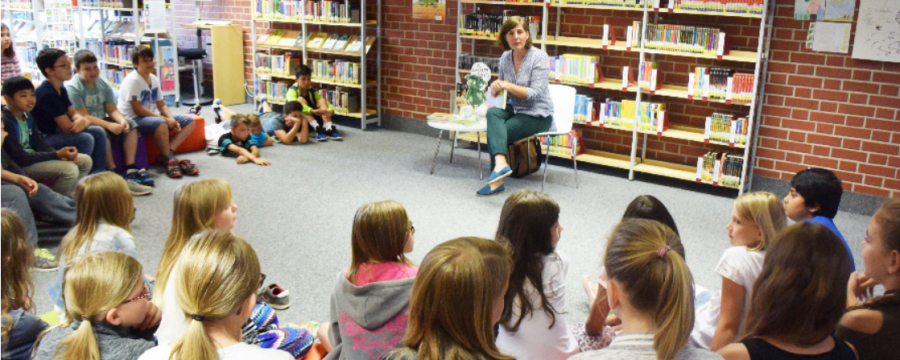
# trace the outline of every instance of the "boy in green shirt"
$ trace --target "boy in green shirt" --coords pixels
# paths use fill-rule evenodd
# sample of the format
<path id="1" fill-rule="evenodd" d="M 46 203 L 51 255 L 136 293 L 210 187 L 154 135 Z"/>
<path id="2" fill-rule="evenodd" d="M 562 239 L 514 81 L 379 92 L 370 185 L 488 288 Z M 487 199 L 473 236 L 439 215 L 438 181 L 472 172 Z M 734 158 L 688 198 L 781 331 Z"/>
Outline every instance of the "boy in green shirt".
<path id="1" fill-rule="evenodd" d="M 112 157 L 111 145 L 113 141 L 122 144 L 124 156 L 123 163 L 125 168 L 122 173 L 133 195 L 145 195 L 151 193 L 154 181 L 150 178 L 145 169 L 137 169 L 134 164 L 138 141 L 138 126 L 135 121 L 126 119 L 118 109 L 112 88 L 100 75 L 97 56 L 88 50 L 81 50 L 76 53 L 74 59 L 75 71 L 77 75 L 65 83 L 69 98 L 76 112 L 93 124 L 101 127 L 107 132 L 107 140 L 105 145 L 107 149 L 106 155 L 107 171 L 118 172 Z"/>
<path id="2" fill-rule="evenodd" d="M 311 75 L 313 71 L 308 66 L 300 64 L 297 68 L 295 73 L 296 83 L 289 88 L 286 97 L 287 102 L 296 101 L 303 105 L 303 115 L 308 118 L 310 127 L 314 129 L 317 133 L 316 140 L 321 142 L 329 139 L 337 141 L 343 140 L 343 138 L 332 123 L 332 117 L 334 113 L 334 108 L 321 95 L 316 89 L 312 89 Z M 265 97 L 261 100 L 265 103 Z"/>

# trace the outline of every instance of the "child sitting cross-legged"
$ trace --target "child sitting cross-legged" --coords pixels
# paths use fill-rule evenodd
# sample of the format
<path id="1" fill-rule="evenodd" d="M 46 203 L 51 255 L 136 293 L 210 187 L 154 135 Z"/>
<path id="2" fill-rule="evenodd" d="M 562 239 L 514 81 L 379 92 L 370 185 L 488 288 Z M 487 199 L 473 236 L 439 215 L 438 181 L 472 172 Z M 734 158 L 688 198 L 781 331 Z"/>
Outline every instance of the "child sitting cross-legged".
<path id="1" fill-rule="evenodd" d="M 251 162 L 258 165 L 264 166 L 271 165 L 270 161 L 264 158 L 259 157 L 259 148 L 250 140 L 250 129 L 253 122 L 248 115 L 238 114 L 231 119 L 231 128 L 230 132 L 222 135 L 218 142 L 220 154 L 224 156 L 236 157 L 236 163 L 241 164 Z"/>
<path id="2" fill-rule="evenodd" d="M 261 272 L 259 260 L 255 251 L 247 242 L 228 231 L 216 230 L 207 230 L 194 237 L 184 249 L 174 272 L 174 286 L 167 291 L 177 293 L 178 316 L 188 320 L 187 328 L 172 342 L 160 341 L 159 345 L 143 354 L 139 360 L 250 359 L 287 360 L 295 359 L 291 354 L 277 349 L 265 349 L 242 342 L 242 326 L 250 320 L 257 303 L 256 290 L 264 278 Z"/>
<path id="3" fill-rule="evenodd" d="M 100 360 L 135 359 L 154 345 L 152 331 L 145 330 L 154 318 L 149 300 L 151 293 L 143 279 L 141 263 L 124 252 L 106 251 L 85 255 L 70 263 L 65 273 L 65 284 L 66 320 L 59 326 L 53 327 L 42 335 L 36 348 L 34 360 L 71 359 L 95 359 Z"/>

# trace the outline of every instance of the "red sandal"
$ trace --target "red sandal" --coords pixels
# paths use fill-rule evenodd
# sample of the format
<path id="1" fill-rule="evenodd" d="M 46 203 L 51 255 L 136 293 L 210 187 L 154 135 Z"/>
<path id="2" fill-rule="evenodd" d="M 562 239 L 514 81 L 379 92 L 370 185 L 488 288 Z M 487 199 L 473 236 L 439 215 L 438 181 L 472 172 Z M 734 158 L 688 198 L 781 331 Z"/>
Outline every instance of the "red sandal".
<path id="1" fill-rule="evenodd" d="M 167 170 L 166 172 L 168 177 L 173 179 L 177 178 L 181 178 L 183 174 L 179 168 L 179 165 L 177 161 L 173 159 L 171 159 L 166 163 Z"/>
<path id="2" fill-rule="evenodd" d="M 191 176 L 195 176 L 199 175 L 199 170 L 188 160 L 179 160 L 178 165 L 181 171 L 184 175 Z"/>

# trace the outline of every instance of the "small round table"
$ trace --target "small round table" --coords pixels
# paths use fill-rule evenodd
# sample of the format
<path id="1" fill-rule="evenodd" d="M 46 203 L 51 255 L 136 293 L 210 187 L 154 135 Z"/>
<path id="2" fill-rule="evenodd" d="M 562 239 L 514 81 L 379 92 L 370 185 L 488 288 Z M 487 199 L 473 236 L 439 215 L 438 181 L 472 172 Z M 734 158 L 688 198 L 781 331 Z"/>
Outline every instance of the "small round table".
<path id="1" fill-rule="evenodd" d="M 431 167 L 430 174 L 433 174 L 437 156 L 440 150 L 443 131 L 449 131 L 453 133 L 453 144 L 451 144 L 450 162 L 452 163 L 454 150 L 458 132 L 466 133 L 475 132 L 477 135 L 478 167 L 479 165 L 479 179 L 483 179 L 483 174 L 481 156 L 481 141 L 480 143 L 481 132 L 487 131 L 487 123 L 478 121 L 472 124 L 462 124 L 455 121 L 453 114 L 435 114 L 449 117 L 449 121 L 428 121 L 427 124 L 431 127 L 440 130 L 438 137 L 438 142 L 437 146 Z"/>

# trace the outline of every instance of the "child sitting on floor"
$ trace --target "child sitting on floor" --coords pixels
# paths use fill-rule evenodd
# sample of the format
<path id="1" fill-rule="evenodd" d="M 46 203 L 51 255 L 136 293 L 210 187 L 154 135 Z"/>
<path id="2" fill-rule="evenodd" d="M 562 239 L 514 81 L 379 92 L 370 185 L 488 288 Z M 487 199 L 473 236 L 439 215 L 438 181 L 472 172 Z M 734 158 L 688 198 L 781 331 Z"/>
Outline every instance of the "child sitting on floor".
<path id="1" fill-rule="evenodd" d="M 797 173 L 791 180 L 791 189 L 789 193 L 784 199 L 784 205 L 788 218 L 795 222 L 807 221 L 813 223 L 822 224 L 829 228 L 844 244 L 850 257 L 851 265 L 851 271 L 855 271 L 855 265 L 853 255 L 848 243 L 836 226 L 833 220 L 837 214 L 843 192 L 841 180 L 831 171 L 819 168 L 811 168 Z"/>
<path id="2" fill-rule="evenodd" d="M 42 336 L 36 349 L 35 360 L 69 359 L 96 359 L 101 360 L 134 359 L 154 346 L 153 332 L 147 330 L 154 320 L 153 308 L 149 300 L 152 292 L 144 281 L 140 262 L 127 254 L 115 251 L 106 251 L 85 255 L 71 262 L 65 273 L 65 284 L 66 320 L 59 326 L 52 328 Z"/>
<path id="3" fill-rule="evenodd" d="M 312 118 L 303 114 L 303 105 L 296 101 L 288 101 L 284 106 L 284 115 L 274 112 L 264 96 L 261 100 L 260 110 L 258 116 L 261 126 L 261 130 L 257 134 L 265 133 L 270 137 L 274 137 L 284 144 L 291 144 L 295 139 L 302 144 L 308 143 L 309 133 L 309 122 Z M 220 99 L 214 101 L 213 109 L 216 115 L 216 123 L 222 123 L 225 130 L 230 129 L 231 120 L 237 113 L 221 104 Z"/>
<path id="4" fill-rule="evenodd" d="M 329 139 L 337 141 L 343 140 L 343 138 L 332 123 L 332 117 L 334 114 L 334 109 L 320 93 L 317 89 L 312 88 L 312 83 L 311 79 L 312 69 L 305 65 L 300 64 L 295 71 L 296 83 L 289 88 L 286 97 L 288 101 L 297 101 L 303 105 L 302 113 L 309 118 L 309 127 L 313 129 L 317 132 L 316 140 L 320 142 L 326 141 Z"/>
<path id="5" fill-rule="evenodd" d="M 2 236 L 2 250 L 0 254 L 2 258 L 2 300 L 2 317 L 0 317 L 0 332 L 3 340 L 0 344 L 2 359 L 17 360 L 31 359 L 31 350 L 35 341 L 40 333 L 48 326 L 45 322 L 30 312 L 34 309 L 31 297 L 33 289 L 29 271 L 34 261 L 34 257 L 31 246 L 26 238 L 25 227 L 20 218 L 12 212 L 4 209 L 0 213 Z"/>
<path id="6" fill-rule="evenodd" d="M 220 154 L 224 156 L 232 157 L 236 157 L 236 163 L 241 164 L 251 162 L 258 165 L 264 166 L 271 165 L 270 161 L 264 158 L 259 157 L 259 149 L 249 138 L 252 121 L 248 115 L 237 114 L 231 120 L 231 128 L 230 132 L 222 135 L 219 139 L 218 143 Z"/>
<path id="7" fill-rule="evenodd" d="M 408 329 L 403 341 L 404 346 L 389 353 L 382 360 L 468 360 L 472 359 L 491 360 L 512 360 L 512 356 L 504 355 L 497 349 L 493 329 L 502 316 L 503 302 L 513 265 L 509 248 L 497 242 L 481 238 L 465 237 L 445 242 L 432 249 L 425 257 L 413 286 L 410 302 Z"/>
<path id="8" fill-rule="evenodd" d="M 158 346 L 141 355 L 140 360 L 160 360 L 227 359 L 255 359 L 294 360 L 292 355 L 280 350 L 262 348 L 242 342 L 242 327 L 253 315 L 256 304 L 256 289 L 264 279 L 256 252 L 247 242 L 228 231 L 216 230 L 207 230 L 194 237 L 183 250 L 181 258 L 172 274 L 174 282 L 168 292 L 177 292 L 177 315 L 189 322 L 183 332 L 173 341 L 160 341 Z"/>
<path id="9" fill-rule="evenodd" d="M 714 271 L 721 277 L 722 284 L 721 292 L 703 293 L 698 292 L 695 299 L 696 315 L 694 329 L 691 335 L 691 343 L 699 348 L 709 349 L 716 351 L 729 344 L 743 338 L 743 323 L 751 306 L 753 286 L 762 268 L 766 250 L 777 234 L 786 227 L 783 204 L 774 194 L 767 192 L 750 192 L 739 196 L 735 201 L 731 216 L 731 220 L 726 227 L 732 248 L 726 249 Z"/>
<path id="10" fill-rule="evenodd" d="M 369 359 L 371 354 L 382 354 L 396 347 L 400 342 L 406 327 L 410 293 L 418 269 L 406 258 L 406 254 L 412 251 L 415 243 L 415 231 L 403 205 L 394 201 L 383 201 L 362 206 L 355 215 L 351 238 L 352 260 L 349 268 L 340 272 L 331 298 L 330 323 L 319 328 L 319 339 L 330 352 L 328 359 Z M 361 347 L 361 342 L 372 346 Z"/>

